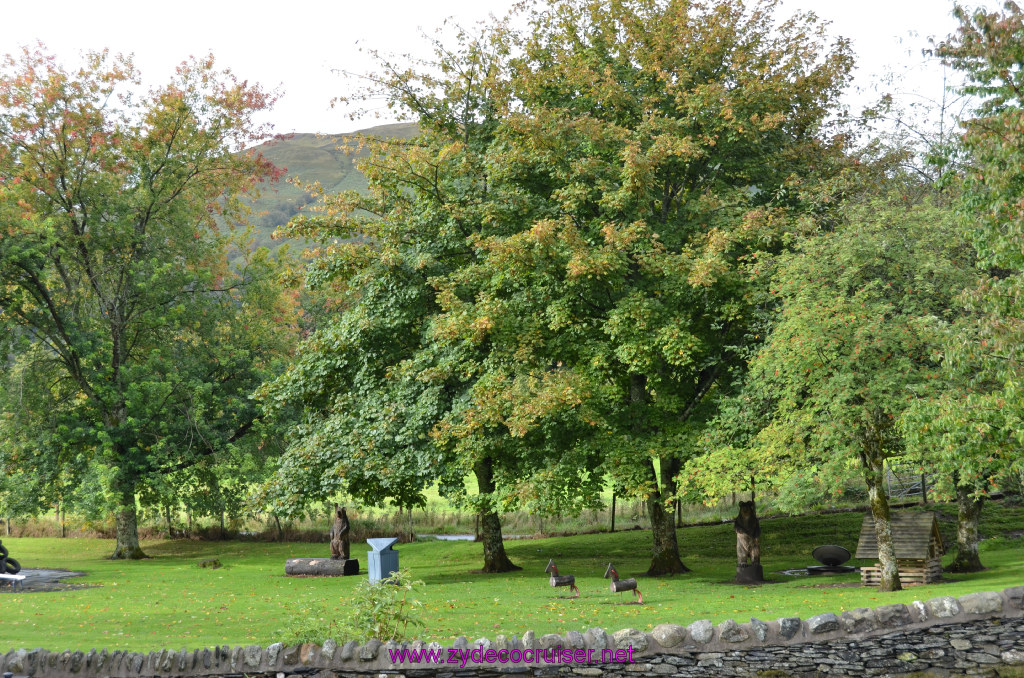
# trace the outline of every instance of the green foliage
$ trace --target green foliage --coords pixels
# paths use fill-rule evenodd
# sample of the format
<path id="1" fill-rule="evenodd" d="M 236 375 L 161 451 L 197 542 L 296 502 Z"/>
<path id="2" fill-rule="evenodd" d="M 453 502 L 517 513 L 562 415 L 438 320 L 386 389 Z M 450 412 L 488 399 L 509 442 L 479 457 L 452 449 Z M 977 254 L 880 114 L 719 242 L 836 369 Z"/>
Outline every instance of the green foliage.
<path id="1" fill-rule="evenodd" d="M 422 619 L 422 600 L 408 597 L 417 591 L 417 587 L 425 585 L 422 581 L 412 580 L 408 569 L 403 569 L 376 583 L 366 580 L 357 585 L 348 601 L 352 609 L 347 625 L 356 639 L 363 641 L 374 638 L 384 641 L 394 640 L 399 641 L 411 638 L 409 625 L 418 630 L 424 627 Z"/>
<path id="2" fill-rule="evenodd" d="M 370 583 L 368 579 L 362 579 L 350 593 L 337 602 L 332 602 L 304 612 L 294 617 L 286 630 L 282 632 L 281 641 L 287 644 L 320 643 L 327 638 L 364 641 L 375 638 L 384 642 L 410 639 L 410 624 L 414 630 L 423 629 L 422 610 L 423 602 L 411 597 L 424 582 L 412 580 L 408 569 L 403 569 L 376 583 Z M 346 611 L 345 615 L 338 617 L 338 610 Z"/>
<path id="3" fill-rule="evenodd" d="M 824 124 L 849 76 L 851 57 L 845 41 L 830 45 L 821 25 L 808 14 L 777 23 L 774 2 L 699 4 L 638 0 L 623 3 L 563 2 L 526 10 L 530 29 L 520 32 L 504 21 L 485 28 L 479 37 L 459 33 L 456 48 L 438 49 L 434 71 L 408 69 L 386 62 L 379 94 L 419 123 L 420 135 L 409 141 L 371 141 L 372 155 L 364 165 L 370 193 L 324 196 L 318 213 L 291 222 L 287 234 L 324 240 L 365 234 L 364 241 L 328 245 L 309 271 L 309 284 L 336 291 L 339 311 L 303 347 L 294 368 L 262 394 L 271 411 L 283 402 L 304 412 L 268 499 L 286 508 L 340 489 L 411 504 L 431 477 L 441 475 L 443 491 L 459 492 L 468 471 L 493 475 L 495 488 L 472 500 L 485 512 L 517 504 L 538 512 L 574 510 L 593 504 L 607 470 L 626 496 L 650 498 L 653 507 L 671 504 L 678 465 L 763 334 L 768 266 L 760 263 L 787 245 L 802 213 L 821 207 L 819 182 L 840 172 L 846 136 Z M 670 539 L 663 511 L 658 527 Z M 658 552 L 676 550 L 658 541 Z"/>
<path id="4" fill-rule="evenodd" d="M 729 412 L 726 428 L 740 444 L 709 438 L 709 462 L 748 471 L 762 487 L 782 486 L 795 480 L 808 487 L 823 481 L 837 492 L 854 465 L 864 467 L 905 451 L 898 418 L 917 400 L 939 393 L 940 364 L 946 333 L 964 312 L 956 303 L 957 294 L 974 284 L 973 254 L 955 224 L 951 211 L 930 204 L 912 205 L 896 201 L 874 200 L 845 207 L 845 220 L 834 230 L 806 239 L 795 253 L 780 256 L 772 290 L 782 302 L 781 313 L 764 348 L 754 358 L 744 394 Z M 695 461 L 685 480 L 700 487 L 710 498 L 721 497 L 730 487 L 714 477 L 697 473 L 704 462 Z"/>
<path id="5" fill-rule="evenodd" d="M 1015 2 L 1006 2 L 1003 11 L 970 10 L 958 5 L 954 14 L 961 23 L 956 33 L 938 46 L 937 54 L 967 77 L 962 92 L 979 101 L 973 117 L 963 121 L 963 146 L 967 159 L 960 207 L 962 224 L 977 252 L 979 263 L 987 272 L 965 297 L 972 318 L 949 335 L 947 343 L 947 392 L 924 404 L 907 421 L 908 432 L 923 446 L 934 443 L 949 465 L 956 466 L 962 482 L 976 495 L 992 490 L 1001 481 L 1012 484 L 1024 469 L 1018 449 L 1024 440 L 1024 410 L 1021 406 L 1022 361 L 1021 348 L 1024 344 L 1024 311 L 1021 274 L 1024 269 L 1024 177 L 1021 133 L 1024 116 L 1021 63 L 1024 13 Z"/>
<path id="6" fill-rule="evenodd" d="M 186 482 L 216 495 L 226 474 L 213 472 L 219 461 L 260 453 L 243 439 L 257 417 L 248 395 L 274 368 L 273 361 L 289 347 L 290 310 L 276 285 L 276 265 L 262 252 L 251 252 L 230 268 L 225 255 L 235 237 L 217 230 L 218 215 L 232 224 L 245 215 L 238 196 L 277 172 L 262 156 L 239 151 L 257 137 L 251 117 L 272 102 L 261 90 L 214 69 L 211 58 L 182 63 L 169 85 L 138 98 L 128 92 L 139 80 L 130 60 L 87 54 L 80 70 L 67 70 L 47 55 L 29 51 L 7 58 L 0 71 L 0 325 L 14 336 L 15 372 L 28 376 L 27 399 L 5 399 L 3 411 L 17 434 L 0 442 L 0 462 L 38 473 L 54 499 L 61 500 L 93 461 L 110 470 L 107 489 L 119 511 L 117 557 L 141 556 L 135 534 L 136 495 L 155 504 Z"/>

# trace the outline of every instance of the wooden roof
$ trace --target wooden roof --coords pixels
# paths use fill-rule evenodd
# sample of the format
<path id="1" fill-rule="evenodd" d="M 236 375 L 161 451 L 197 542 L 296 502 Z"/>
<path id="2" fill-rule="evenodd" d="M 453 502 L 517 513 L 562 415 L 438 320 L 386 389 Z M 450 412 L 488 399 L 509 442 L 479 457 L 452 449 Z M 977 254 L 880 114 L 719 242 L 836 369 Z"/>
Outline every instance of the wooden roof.
<path id="1" fill-rule="evenodd" d="M 920 559 L 925 560 L 938 557 L 945 552 L 935 515 L 930 512 L 898 512 L 890 515 L 893 539 L 897 559 Z M 868 513 L 864 518 L 855 558 L 878 559 L 878 550 L 873 517 Z"/>

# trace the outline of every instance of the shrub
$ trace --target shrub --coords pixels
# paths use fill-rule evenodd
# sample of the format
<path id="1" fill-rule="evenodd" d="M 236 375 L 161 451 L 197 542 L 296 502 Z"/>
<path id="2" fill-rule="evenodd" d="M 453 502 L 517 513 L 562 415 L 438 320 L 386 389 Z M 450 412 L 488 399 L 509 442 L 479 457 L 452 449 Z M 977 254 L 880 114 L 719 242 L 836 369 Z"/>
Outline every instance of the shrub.
<path id="1" fill-rule="evenodd" d="M 424 582 L 412 580 L 408 570 L 401 570 L 375 584 L 366 580 L 361 581 L 347 598 L 340 601 L 349 611 L 347 616 L 339 619 L 323 605 L 292 618 L 287 628 L 279 632 L 284 644 L 321 643 L 327 638 L 364 641 L 375 638 L 383 642 L 405 640 L 410 626 L 422 628 L 424 624 L 420 617 L 421 600 L 409 597 Z"/>

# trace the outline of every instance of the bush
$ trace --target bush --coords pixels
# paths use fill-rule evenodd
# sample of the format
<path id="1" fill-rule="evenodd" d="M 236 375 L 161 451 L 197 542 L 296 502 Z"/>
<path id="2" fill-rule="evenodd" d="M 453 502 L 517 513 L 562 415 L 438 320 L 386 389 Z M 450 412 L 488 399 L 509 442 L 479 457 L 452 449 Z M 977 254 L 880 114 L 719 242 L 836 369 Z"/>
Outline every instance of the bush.
<path id="1" fill-rule="evenodd" d="M 424 624 L 420 617 L 421 602 L 409 596 L 424 582 L 412 580 L 408 570 L 401 570 L 373 585 L 367 580 L 360 581 L 350 596 L 340 602 L 349 609 L 348 615 L 340 619 L 332 616 L 325 604 L 293 618 L 286 629 L 280 632 L 282 642 L 289 645 L 307 643 L 321 643 L 327 638 L 364 641 L 375 638 L 383 642 L 391 640 L 399 641 L 407 638 L 409 626 L 422 628 Z"/>

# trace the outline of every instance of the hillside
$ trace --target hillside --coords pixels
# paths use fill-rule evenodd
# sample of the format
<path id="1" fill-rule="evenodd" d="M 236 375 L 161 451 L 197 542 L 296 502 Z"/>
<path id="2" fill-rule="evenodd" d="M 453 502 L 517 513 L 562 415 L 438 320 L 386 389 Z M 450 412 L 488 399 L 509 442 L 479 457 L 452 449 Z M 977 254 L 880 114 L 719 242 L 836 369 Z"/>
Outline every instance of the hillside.
<path id="1" fill-rule="evenodd" d="M 256 228 L 256 244 L 266 246 L 275 251 L 286 241 L 272 241 L 271 235 L 275 229 L 287 222 L 312 200 L 306 192 L 287 180 L 296 180 L 308 183 L 318 181 L 330 192 L 352 189 L 365 191 L 366 181 L 355 165 L 366 156 L 365 151 L 357 152 L 343 150 L 346 138 L 353 139 L 359 136 L 378 136 L 388 138 L 410 138 L 416 134 L 416 123 L 399 123 L 379 126 L 337 135 L 295 134 L 280 136 L 261 145 L 256 148 L 277 166 L 286 170 L 285 178 L 276 184 L 264 187 L 262 196 L 254 202 L 252 220 Z"/>

